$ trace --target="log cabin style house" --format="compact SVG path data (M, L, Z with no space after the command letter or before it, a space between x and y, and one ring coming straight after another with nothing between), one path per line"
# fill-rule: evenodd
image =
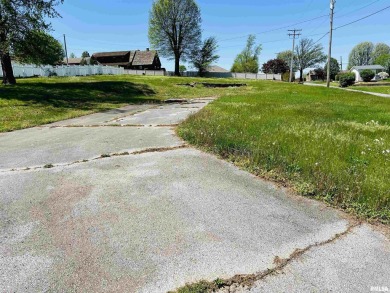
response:
M161 62L157 51L147 49L144 51L137 50L133 51L126 51L108 52L94 53L92 56L96 61L103 65L112 66L123 67L124 69L143 70L161 70Z

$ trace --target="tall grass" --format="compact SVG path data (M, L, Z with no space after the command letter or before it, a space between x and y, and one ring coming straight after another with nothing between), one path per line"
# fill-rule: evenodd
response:
M255 93L226 97L217 100L181 125L178 130L180 136L191 143L205 148L232 161L255 174L289 185L301 194L321 198L330 203L354 212L367 218L373 218L385 222L390 222L390 100L362 94L341 91L336 89L330 89L271 82L252 83Z

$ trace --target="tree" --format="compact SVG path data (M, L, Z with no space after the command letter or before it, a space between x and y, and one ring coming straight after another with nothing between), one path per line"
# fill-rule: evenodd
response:
M303 38L296 47L295 50L298 69L300 73L300 81L303 81L303 70L307 68L314 67L321 63L325 62L327 58L323 52L323 48L321 44L315 44L313 40L307 38Z
M280 59L273 59L271 60L270 60L266 63L263 64L262 69L263 72L269 74L282 74L288 71L289 71L289 67L285 61Z
M291 66L291 60L292 52L291 50L288 50L280 52L277 55L277 59L280 59L285 61L288 65L289 66ZM293 66L293 72L296 72L298 70L298 66L297 65L295 56L294 55Z
M387 44L383 43L378 43L377 45L376 43L374 50L372 54L372 59L375 61L379 56L387 54L390 54L390 48Z
M325 80L326 75L326 71L322 68L317 68L315 69L314 70L314 71L316 75L318 78L319 79L323 81Z
M76 53L71 52L73 53L70 53L69 58L76 58L78 57L74 54Z
M50 29L50 25L47 19L60 16L54 8L58 4L63 2L63 0L0 0L0 55L3 74L3 84L15 84L16 82L13 73L10 54L15 50L15 46L21 43L27 39L27 35L34 31L46 31Z
M186 66L182 65L180 65L179 68L180 74L183 75L186 70L187 72L187 70Z
M175 75L180 76L180 60L186 60L194 49L198 47L201 41L201 15L199 7L194 0L156 0L152 6L149 19L149 40L153 47L158 50L162 56L175 60Z
M373 43L369 42L362 42L354 47L351 51L349 55L348 67L349 69L353 67L354 66L371 65L373 62L373 55L374 47Z
M54 38L50 35L42 31L30 31L25 37L22 41L14 45L13 53L18 61L24 63L30 63L38 65L44 64L45 65L54 65L58 64L62 60L64 56L64 52L61 43Z
M85 51L81 54L81 58L85 58L90 57L90 55L88 51Z
M249 35L246 46L242 52L238 54L234 61L233 65L231 69L232 72L240 72L257 73L259 70L259 66L258 59L262 49L261 45L255 45L255 41L256 39L255 35Z
M215 37L210 37L205 40L201 46L201 47L195 49L192 53L190 58L192 63L194 67L198 69L199 76L203 77L204 76L208 66L219 59L219 57L216 53L218 47L217 42Z
M333 81L334 80L336 75L340 72L340 67L338 62L337 59L333 58L331 58L330 67L330 77ZM328 62L327 62L324 67L324 69L327 73Z
M384 54L375 59L375 64L382 65L385 69L386 72L390 74L390 54Z

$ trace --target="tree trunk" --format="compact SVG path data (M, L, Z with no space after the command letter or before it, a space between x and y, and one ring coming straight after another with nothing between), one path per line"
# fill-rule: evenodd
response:
M302 83L303 79L303 69L300 69L300 80Z
M2 83L5 84L16 84L16 80L14 76L13 71L11 60L9 53L6 53L1 56L1 62L3 74L3 79Z
M181 76L180 73L180 56L179 54L175 54L175 76Z

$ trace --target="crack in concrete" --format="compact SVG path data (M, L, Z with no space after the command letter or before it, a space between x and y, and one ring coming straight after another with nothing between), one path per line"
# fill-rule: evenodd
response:
M309 245L304 248L297 248L286 258L281 258L275 255L274 262L275 267L251 274L239 274L227 279L221 279L219 278L211 282L205 281L200 281L199 283L189 284L182 288L187 288L197 284L202 284L202 286L207 287L206 292L214 292L218 291L222 292L233 293L238 289L250 289L255 283L264 279L269 276L274 275L282 271L288 264L297 259L310 250L314 248L324 246L334 242L352 232L352 230L361 225L361 222L353 222L355 223L350 223L345 231L336 234L332 237L324 241L314 243ZM170 291L170 293L177 292L179 289L175 291Z
M78 160L73 162L67 163L54 164L50 163L44 165L38 166L18 168L6 169L0 169L0 173L11 173L25 171L34 171L38 170L56 168L69 166L77 164L85 163L97 160L115 157L134 155L138 155L146 153L159 152L165 152L190 147L186 144L176 146L168 147L157 147L147 148L131 152L126 151L122 152L109 153L101 154L100 156L89 159Z
M45 128L90 128L107 127L143 127L146 125L138 124L92 124L90 125L64 125L48 126Z

